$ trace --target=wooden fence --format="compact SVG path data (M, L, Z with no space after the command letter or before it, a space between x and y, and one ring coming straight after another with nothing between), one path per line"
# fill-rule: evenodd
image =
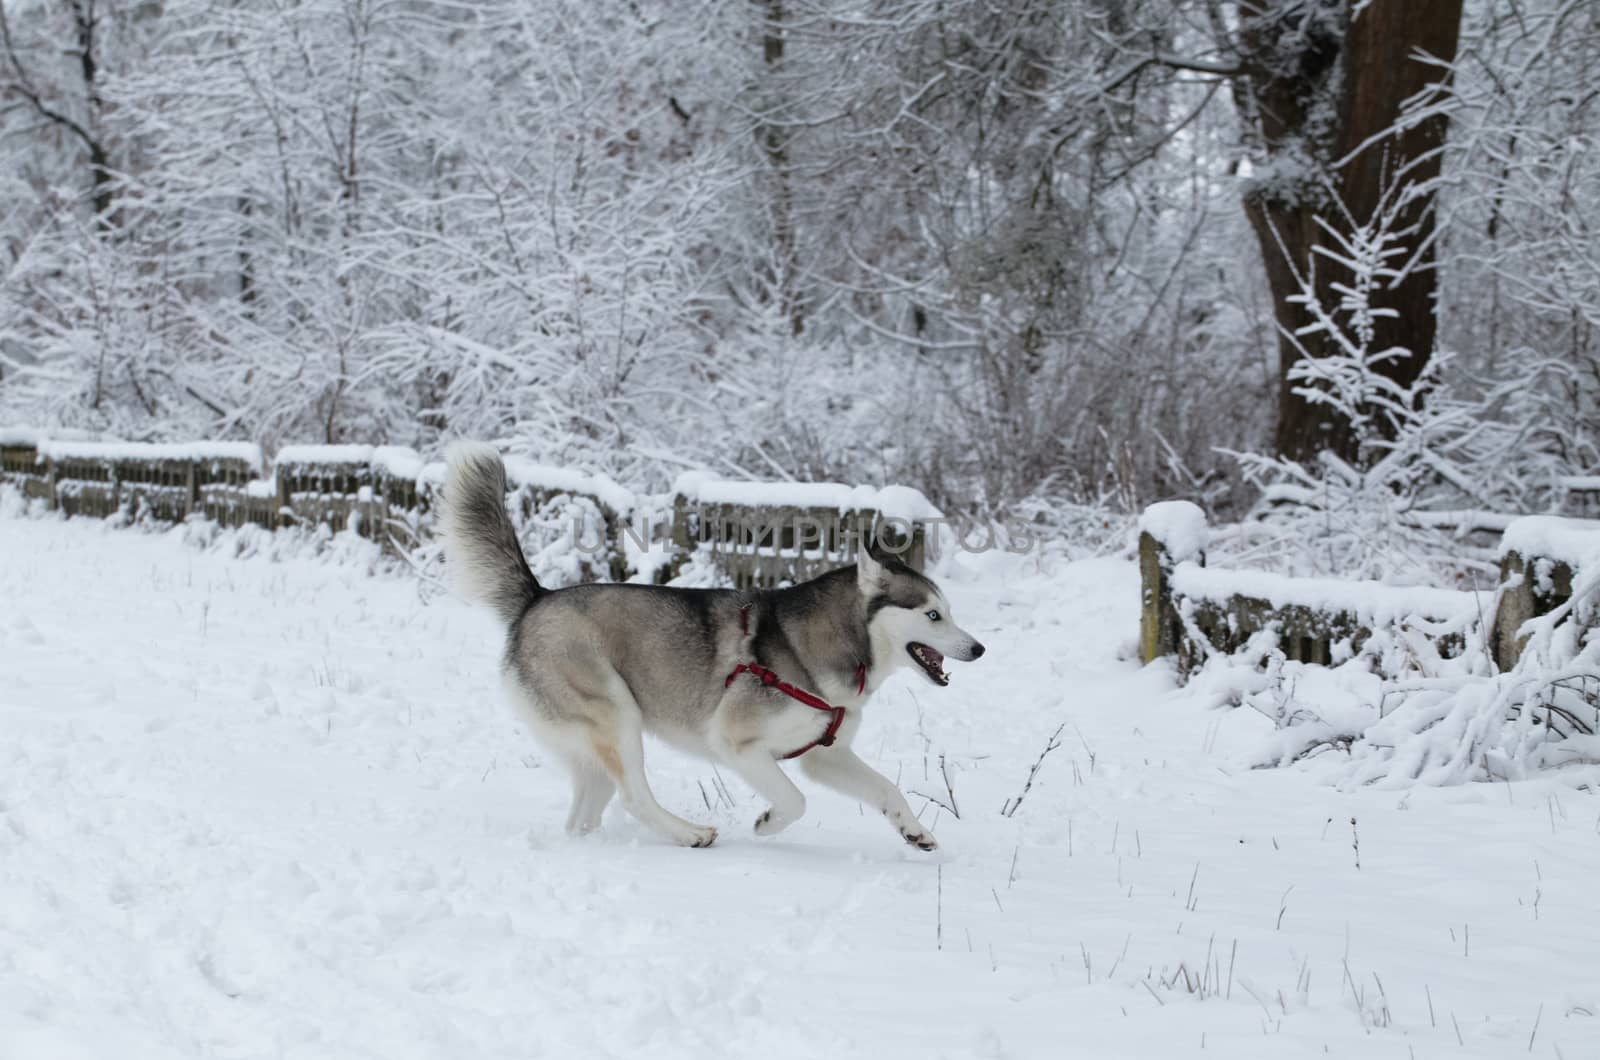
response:
M1171 502L1150 507L1141 520L1139 555L1142 585L1140 657L1176 656L1186 674L1210 651L1232 652L1261 631L1272 630L1288 659L1323 664L1360 645L1379 627L1409 625L1435 640L1442 655L1461 649L1463 623L1481 621L1498 665L1508 669L1521 651L1520 627L1559 606L1571 595L1580 555L1600 538L1600 521L1538 517L1507 520L1501 550L1501 585L1495 594L1292 577L1206 567L1206 518L1194 504ZM554 529L586 538L578 578L623 580L638 573L642 551L669 549L670 559L651 568L655 580L666 581L697 553L743 588L774 586L853 561L863 541L875 537L917 570L925 566L933 526L942 518L920 493L903 487L852 487L834 483L749 483L690 473L680 477L669 500L641 498L602 476L508 458L508 509L523 540ZM316 527L352 531L398 552L431 541L445 467L403 447L295 446L282 448L269 472L258 447L245 443L148 444L46 439L25 431L0 430L0 477L26 497L70 514L170 521L202 516L226 527ZM1569 483L1575 492L1595 484L1586 479Z
M574 576L584 580L625 580L648 568L655 581L669 580L696 552L741 587L772 586L852 561L861 536L876 533L907 562L921 570L926 558L929 521L940 514L914 489L733 482L696 474L681 476L672 499L639 497L606 477L507 457L508 511L524 542L567 532L583 543ZM326 526L333 531L351 531L396 552L407 552L432 541L445 467L401 446L287 446L268 469L257 446L238 443L147 444L49 440L24 431L0 431L0 477L26 496L70 514L177 522L198 514L230 529L251 525L267 529ZM666 562L643 563L652 549L671 550Z
M681 475L673 485L671 541L681 557L700 550L741 589L773 587L785 580L802 580L854 561L863 542L876 540L880 548L917 570L925 569L931 525L942 516L921 493L906 487L853 487L837 483L754 483L713 478L697 471Z
M40 440L34 446L9 445L2 450L5 477L17 484L25 497L43 499L49 507L74 515L108 516L124 514L128 517L179 521L200 510L217 487L249 481L260 473L263 459L257 446L241 443L146 444Z
M1600 547L1600 521L1530 517L1509 521L1502 543L1501 583L1496 591L1479 593L1421 587L1399 587L1375 582L1296 578L1257 571L1221 570L1205 566L1206 521L1202 511L1188 502L1166 502L1147 509L1140 525L1139 550L1142 595L1140 654L1143 661L1174 655L1184 676L1196 669L1210 652L1229 653L1239 650L1255 634L1271 630L1287 659L1327 665L1346 651L1355 652L1378 628L1410 628L1433 642L1442 657L1458 653L1466 643L1461 631L1476 621L1484 626L1496 664L1503 670L1514 666L1524 643L1518 634L1523 622L1556 609L1571 596L1577 559L1585 539Z

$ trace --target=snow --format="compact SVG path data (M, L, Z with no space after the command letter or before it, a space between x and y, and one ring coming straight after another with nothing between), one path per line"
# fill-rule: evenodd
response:
M276 454L275 463L279 465L343 464L367 464L373 460L374 447L369 445L291 445L282 447Z
M1139 531L1147 533L1161 545L1175 563L1201 559L1207 546L1208 529L1204 511L1190 501L1168 501L1153 504L1145 508L1139 519Z
M416 481L420 479L424 464L419 454L409 447L391 446L378 446L373 448L371 455L371 463L394 478Z
M66 441L50 438L39 442L40 455L53 459L100 460L130 461L157 460L199 461L228 459L245 461L258 470L263 465L260 448L252 443L204 441L181 443L146 443Z
M1329 612L1348 612L1370 622L1387 625L1413 616L1436 620L1452 620L1483 614L1491 608L1490 594L1419 586L1397 586L1378 582L1308 577L1292 577L1264 571L1200 567L1193 563L1180 563L1172 573L1173 592L1186 596L1222 602L1235 594L1265 600L1275 607L1298 605Z
M1600 492L1600 475L1575 475L1561 477L1560 484L1565 489L1577 492Z
M911 521L942 518L943 513L937 508L918 490L908 486L890 485L878 488L872 508L885 518Z
M633 509L635 502L634 494L604 475L587 473L568 468L542 465L522 457L506 456L505 460L508 481L513 485L592 496L616 513L627 514Z
M80 429L58 427L47 430L18 426L0 426L0 446L36 447L48 438L52 438L58 441L91 441L96 436L90 432Z
M706 471L689 471L680 474L674 482L673 492L691 501L706 504L726 504L756 507L791 507L835 510L839 512L875 511L884 517L908 521L942 518L942 514L921 492L909 487L893 485L879 488L830 482L761 482L721 479Z
M1575 567L1585 563L1600 562L1600 521L1550 516L1531 516L1516 520L1506 530L1501 540L1500 555L1515 552L1525 557L1535 557L1563 561Z
M264 467L260 448L255 443L207 441L170 443L91 442L47 438L39 440L38 449L41 456L58 460L120 461L167 460L199 461L216 460L242 460L258 471Z
M1123 559L1082 560L1044 573L1005 553L953 557L945 586L957 615L990 649L940 690L902 673L872 702L857 749L906 789L948 800L938 766L947 764L960 819L913 795L943 844L933 856L906 849L875 816L808 783L808 816L778 838L749 834L760 803L731 777L652 743L645 755L663 804L723 830L709 851L667 847L614 806L597 836L565 839L566 778L515 723L497 690L501 632L489 616L447 598L423 606L413 580L365 574L365 543L347 542L346 560L234 555L226 533L210 549L89 520L26 519L0 511L0 771L0 1055L12 1060L89 1057L492 1058L558 1057L1133 1058L1513 1057L1593 1058L1600 1022L1600 911L1600 797L1564 777L1437 789L1336 791L1303 769L1251 770L1240 759L1272 726L1253 711L1212 710L1195 689L1175 689L1170 667L1129 662L1137 622L1138 572ZM1016 813L1001 816L1059 725L1062 733Z

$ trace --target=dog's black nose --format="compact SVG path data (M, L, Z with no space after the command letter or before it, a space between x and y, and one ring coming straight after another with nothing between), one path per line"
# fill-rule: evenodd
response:
M986 650L983 644L976 642L974 642L972 649L972 659L975 660L983 656Z

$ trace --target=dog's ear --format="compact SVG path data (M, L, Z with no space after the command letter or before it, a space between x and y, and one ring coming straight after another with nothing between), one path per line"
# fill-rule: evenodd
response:
M864 596L875 596L887 590L888 573L880 557L875 554L874 541L869 536L858 551L857 560L858 588Z

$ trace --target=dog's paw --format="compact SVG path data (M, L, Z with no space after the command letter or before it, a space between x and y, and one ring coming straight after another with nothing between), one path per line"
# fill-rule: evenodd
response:
M761 836L773 835L782 831L791 823L788 819L776 816L772 807L758 816L754 824L754 833Z
M907 828L901 830L901 834L908 845L914 846L923 851L932 851L937 849L938 845L932 833L924 829L918 828Z
M694 848L708 847L714 843L717 837L717 831L715 827L709 826L695 826L686 830L677 837L677 841L684 846Z

